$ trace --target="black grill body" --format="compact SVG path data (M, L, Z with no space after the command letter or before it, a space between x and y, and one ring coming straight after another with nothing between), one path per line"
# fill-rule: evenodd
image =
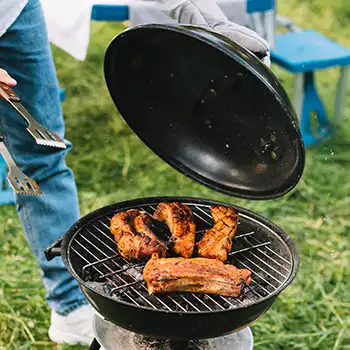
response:
M116 244L109 230L109 221L115 212L136 208L143 209L151 214L160 202L180 202L191 206L198 232L197 241L206 229L212 226L210 206L215 205L232 206L228 204L204 199L181 197L158 197L132 200L112 205L95 211L82 218L64 235L63 240L52 245L46 252L49 259L56 255L61 255L69 271L78 281L83 292L89 302L101 315L111 322L128 330L155 338L178 339L182 340L212 338L233 332L245 327L254 322L266 312L280 294L294 279L298 270L299 258L294 243L282 229L264 218L243 208L234 207L239 213L239 226L234 240L231 254L227 262L239 268L249 268L252 272L252 285L243 289L240 297L235 298L193 293L179 293L172 295L149 295L142 279L142 267L139 262L130 262L118 256Z

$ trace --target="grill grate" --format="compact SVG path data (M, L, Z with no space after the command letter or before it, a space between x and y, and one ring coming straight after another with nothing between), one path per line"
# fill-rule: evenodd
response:
M240 296L236 298L216 295L188 293L181 293L170 295L149 295L145 284L142 278L143 263L132 263L116 254L117 245L109 229L109 223L113 213L106 216L97 218L82 228L76 233L69 246L69 253L76 272L90 287L103 294L132 305L154 309L178 312L196 312L226 310L253 304L272 293L281 289L291 272L292 266L290 253L284 241L270 229L249 216L240 213L238 230L234 240L233 248L227 262L232 264L239 268L246 268L252 271L252 282L249 287L245 286ZM191 203L184 203L192 207L197 231L197 242L203 235L205 230L212 226L213 222L210 212L210 205L191 205ZM153 215L157 202L153 205L138 207Z

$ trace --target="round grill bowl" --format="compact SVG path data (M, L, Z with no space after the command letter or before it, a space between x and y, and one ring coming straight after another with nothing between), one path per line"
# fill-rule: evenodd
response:
M138 207L152 213L159 202L180 202L191 206L198 231L202 232L211 226L210 206L215 205L233 206L228 204L204 199L181 197L158 197L132 200L111 205L95 211L85 216L69 229L61 241L57 242L46 251L48 259L61 254L64 262L69 271L78 282L89 303L104 317L109 321L130 331L157 338L178 339L200 339L217 337L239 330L254 322L267 311L279 295L295 278L299 264L299 257L294 243L282 229L264 218L243 208L232 206L240 213L238 230L233 242L232 254L227 261L239 268L251 268L253 281L249 287L244 287L240 297L232 298L210 295L186 293L167 295L149 296L144 284L135 282L138 272L142 273L142 267L137 267L117 273L110 274L130 266L130 262L116 256L116 245L109 231L109 220L116 212ZM133 284L114 291L113 289L133 282ZM100 275L111 274L101 279Z

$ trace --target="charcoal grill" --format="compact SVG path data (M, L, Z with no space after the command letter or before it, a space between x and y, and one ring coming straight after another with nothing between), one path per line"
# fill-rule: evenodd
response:
M133 332L157 338L176 339L194 339L211 338L244 328L263 315L272 304L280 292L290 284L296 275L299 262L297 251L293 243L282 229L263 218L243 208L235 207L239 214L239 224L232 251L227 262L241 268L246 268L252 270L252 282L249 287L245 287L238 298L192 293L183 293L175 295L149 295L142 278L142 263L127 261L117 253L117 247L109 228L109 221L116 212L134 208L138 208L152 214L158 203L176 201L187 204L192 208L197 229L197 240L202 235L203 231L213 225L210 210L211 205L228 205L230 204L200 199L183 197L156 197L124 202L100 209L82 218L64 237L62 242L58 242L46 252L48 259L60 253L69 271L78 281L87 299L107 320Z
M173 25L146 25L128 29L113 40L105 55L105 75L110 94L123 118L144 143L161 158L183 174L212 189L237 197L253 199L269 199L281 196L288 192L298 183L304 169L305 153L295 113L285 92L275 76L254 54L223 37L204 28ZM117 252L117 246L109 230L109 221L116 212L137 208L152 214L158 203L176 201L187 204L192 208L197 229L197 241L212 224L210 205L232 205L204 199L184 197L158 197L131 200L101 208L81 218L62 238L46 250L48 260L60 254L71 275L77 279L84 294L93 307L108 321L132 332L159 339L169 339L180 342L177 347L186 349L189 340L212 338L235 332L250 325L266 312L278 296L294 279L298 270L299 258L293 242L282 229L264 218L243 208L234 207L239 213L239 226L227 263L252 270L252 284L244 287L240 296L236 298L196 293L182 293L163 295L149 295L142 279L143 262L133 262L123 259ZM157 235L166 235L161 226L157 224L152 228Z

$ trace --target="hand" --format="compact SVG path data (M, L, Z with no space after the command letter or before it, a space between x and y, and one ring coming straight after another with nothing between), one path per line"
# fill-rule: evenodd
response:
M0 68L0 82L5 83L7 85L12 87L16 85L17 84L16 80L11 77L5 70Z
M261 37L255 32L243 26L238 25L229 21L225 15L218 6L215 0L155 0L158 2L166 6L170 16L180 23L189 24L208 27L213 30L223 35L254 53L258 53L262 56L266 56L261 60L268 66L270 66L270 50L269 45L266 40Z

